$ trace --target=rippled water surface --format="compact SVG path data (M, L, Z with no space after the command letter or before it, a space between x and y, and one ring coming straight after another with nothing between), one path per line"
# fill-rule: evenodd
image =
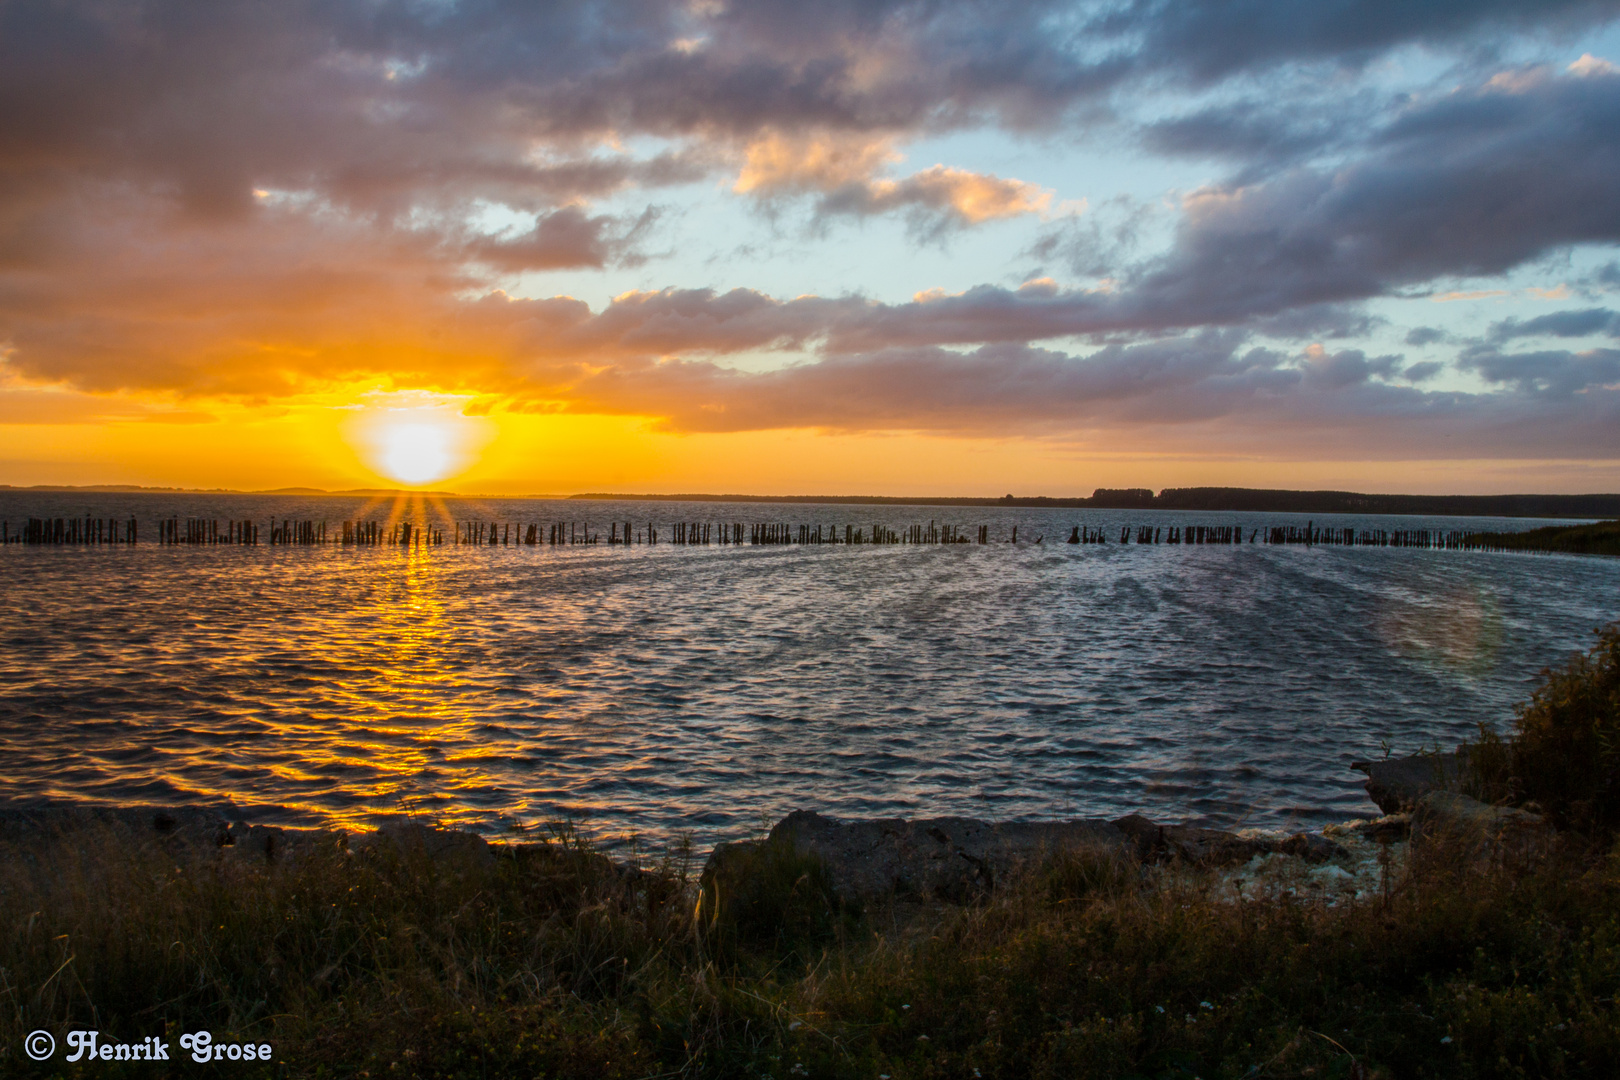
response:
M401 507L353 499L5 495L0 516L133 513L146 524L168 514L220 518L475 518L517 523L721 521L856 525L951 522L1022 541L951 546L439 548L0 548L0 799L233 803L261 822L365 822L401 810L487 829L572 818L604 838L636 834L655 847L685 833L702 845L802 807L846 816L963 814L1002 820L1142 813L1231 824L1317 823L1371 811L1349 760L1458 741L1480 723L1505 724L1542 667L1588 645L1592 628L1619 615L1620 561L1396 549L1053 544L1076 523L1118 531L1123 524L1290 524L1290 516L979 508L490 502ZM1341 518L1327 522L1401 528L1532 527L1540 522Z

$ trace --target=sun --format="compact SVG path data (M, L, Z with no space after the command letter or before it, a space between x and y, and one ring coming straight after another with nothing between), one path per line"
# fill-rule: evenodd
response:
M407 488L439 483L479 465L499 433L495 421L487 415L467 416L467 396L419 391L372 391L333 407L342 411L341 432L367 474Z
M448 433L438 426L422 423L409 423L392 426L382 433L380 463L383 471L399 482L410 484L421 484L440 479L452 471L453 454Z

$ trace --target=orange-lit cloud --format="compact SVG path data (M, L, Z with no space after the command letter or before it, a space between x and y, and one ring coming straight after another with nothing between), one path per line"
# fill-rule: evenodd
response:
M864 135L837 136L826 132L789 136L773 130L750 144L734 190L760 198L815 193L820 215L869 216L899 211L911 214L915 228L926 231L1046 212L1052 205L1052 193L1027 182L938 165L898 178L882 177L881 170L901 159L892 137Z
M476 478L485 460L520 468L510 432L547 446L547 422L651 448L765 431L831 438L1040 439L1091 451L1129 440L1171 454L1209 445L1253 455L1607 460L1620 454L1620 381L1610 301L1620 270L1598 267L1543 297L1581 305L1462 332L1419 327L1377 343L1380 300L1522 298L1508 275L1575 252L1612 251L1620 241L1620 72L1594 52L1500 72L1461 45L1555 24L1573 34L1606 23L1604 5L1421 5L1300 11L1269 0L1231 12L1196 4L736 4L485 5L26 2L0 7L0 424L79 432L235 424L272 438L338 438L324 476L367 479L382 467L375 439L353 435L355 410L389 413L389 395L434 394L447 432L476 416L482 457L446 444L444 469ZM1088 194L964 140L969 164L906 165L906 155L986 133L1029 151L1088 137L1167 158L1215 160L1222 171L1165 205L1156 249L1080 253L1026 234L1027 251L865 294L830 272L820 291L729 276L723 250L677 263L658 246L707 194L739 204L764 234L786 206L820 229L828 266L880 258L848 236L887 217L915 250L978 261L983 239L1040 223ZM1409 46L1457 50L1458 75L1391 108L1380 88L1355 81L1374 55ZM1322 95L1321 67L1364 92ZM1144 116L1143 90L1187 101ZM108 461L137 459L129 443L107 437ZM1301 104L1262 100L1272 85L1296 92Z

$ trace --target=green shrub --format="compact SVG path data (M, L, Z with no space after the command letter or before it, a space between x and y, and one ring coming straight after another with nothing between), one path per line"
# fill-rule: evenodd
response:
M1507 740L1483 730L1479 743L1470 748L1470 762L1479 795L1493 801L1531 801L1540 805L1560 827L1607 834L1620 827L1620 622L1598 630L1598 642L1587 654L1574 656L1562 667L1548 669L1529 702L1520 707L1512 735Z

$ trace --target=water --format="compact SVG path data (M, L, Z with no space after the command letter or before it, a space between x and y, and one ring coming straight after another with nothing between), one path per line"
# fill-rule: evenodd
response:
M1590 644L1592 628L1619 615L1620 560L1369 548L1071 546L1054 542L1078 524L1117 531L1124 523L1287 525L1288 515L978 508L458 501L411 508L340 498L3 494L0 517L135 514L150 541L157 517L381 519L396 509L417 520L586 521L735 521L906 526L931 519L1046 543L895 547L253 548L0 548L0 801L229 802L261 823L362 825L401 811L485 830L568 819L612 843L634 834L652 850L687 834L701 847L803 807L843 816L969 815L997 820L1143 814L1226 825L1312 825L1373 812L1350 760L1454 744L1482 723L1504 726L1543 668ZM1316 516L1317 523L1393 528L1530 528L1543 522Z

